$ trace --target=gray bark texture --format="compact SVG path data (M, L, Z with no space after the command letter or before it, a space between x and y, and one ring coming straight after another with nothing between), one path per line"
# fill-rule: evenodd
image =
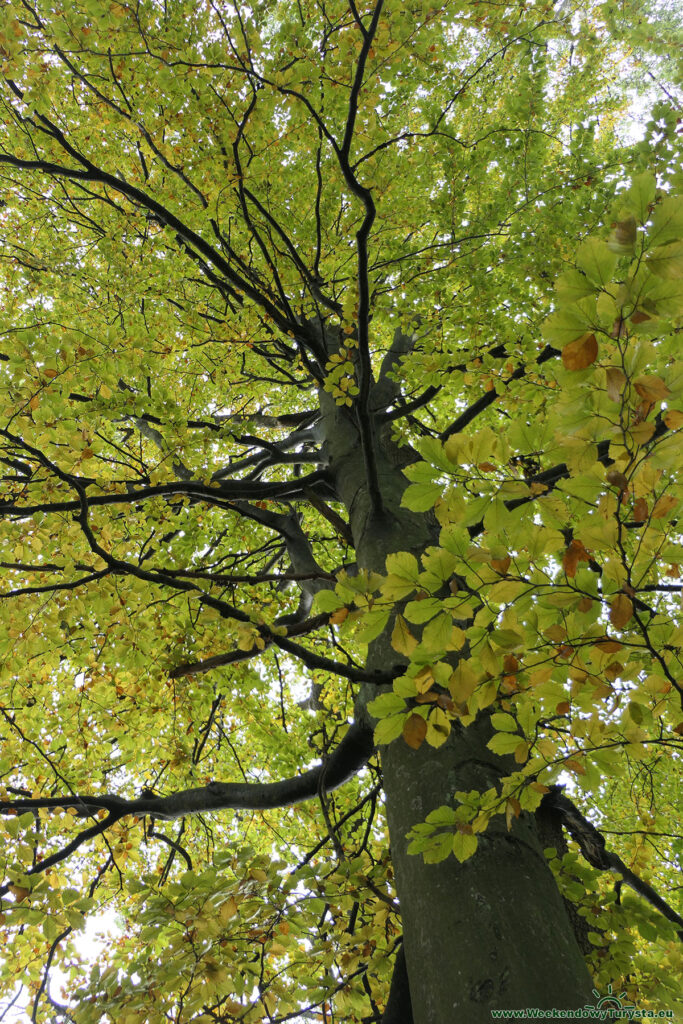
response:
M453 856L437 864L425 864L420 855L408 855L406 834L434 808L452 803L455 791L490 788L510 767L485 746L491 734L488 716L482 715L467 729L454 728L448 741L438 750L425 744L416 752L399 739L381 750L391 851L404 926L404 946L409 992L404 1019L419 1024L490 1024L491 1010L528 1007L574 1009L593 1003L592 983L554 878L546 864L533 815L522 814L508 833L503 818L493 821L473 857L461 865ZM375 435L377 473L383 508L373 511L357 431L352 418L321 395L328 462L339 498L346 505L360 567L383 572L387 553L410 550L418 557L428 544L438 544L438 526L432 517L401 508L400 499L407 482L401 471L401 453L380 430ZM371 646L368 668L387 667L401 660L390 646L391 624ZM368 720L364 707L380 690L376 685L362 684L357 715ZM391 1020L399 1020L400 985L394 997Z

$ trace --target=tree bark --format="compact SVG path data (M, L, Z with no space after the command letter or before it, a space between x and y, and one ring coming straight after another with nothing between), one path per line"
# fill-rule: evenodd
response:
M490 1024L492 1009L535 1007L573 1009L593 1002L591 981L556 884L543 855L533 816L523 813L508 833L503 816L493 820L473 857L462 865L452 856L438 864L425 864L421 855L408 855L406 834L434 808L453 804L454 792L491 788L506 771L504 762L485 746L491 734L488 715L481 715L467 730L455 726L448 741L439 750L424 744L416 752L399 739L381 750L392 859L403 920L405 954L414 1024ZM383 510L373 512L357 430L351 418L322 394L321 403L329 464L339 498L347 509L359 566L383 573L388 553L411 550L418 558L428 544L438 544L438 526L431 514L419 515L400 507L401 496L408 483L400 470L401 452L378 431L375 459ZM368 667L388 667L400 659L390 645L391 623L371 647ZM365 683L360 690L358 713L362 717L364 706L379 690Z
M452 856L437 864L425 864L421 856L407 854L407 831L438 806L451 803L456 790L486 789L495 784L500 769L487 747L488 721L483 715L472 726L455 732L438 751L424 744L417 752L398 741L384 748L382 757L391 850L403 922L406 959L415 1024L436 1024L464 1020L471 1024L491 1024L491 1009L535 1007L569 1009L593 1002L591 980L574 935L558 889L544 858L532 815L522 815L508 833L502 817L493 819L474 856L462 865Z

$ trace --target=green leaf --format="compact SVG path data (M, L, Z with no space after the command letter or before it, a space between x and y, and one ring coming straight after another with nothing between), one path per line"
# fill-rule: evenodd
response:
M370 714L380 719L392 715L403 712L407 709L405 700L394 692L382 694L368 703L367 707Z
M454 825L457 819L456 810L452 807L444 805L428 813L425 819L426 822L435 826L442 826L446 827Z
M443 492L443 487L439 484L421 484L416 483L408 485L402 497L401 505L415 512L423 512L432 508Z
M364 613L362 617L360 627L356 634L356 638L363 643L369 643L380 635L383 631L388 621L390 613L390 609L385 607L371 610Z
M521 742L521 737L517 734L512 734L508 732L501 732L494 735L487 743L487 747L497 754L502 755L506 755L513 754Z
M434 838L432 843L423 853L424 862L427 864L433 864L444 860L451 854L452 848L452 837L450 833L443 833Z
M513 716L506 713L494 713L491 717L491 723L494 729L500 732L509 733L517 733L518 727L517 722Z
M595 286L603 286L611 281L617 262L617 255L609 249L605 241L597 238L589 238L581 244L576 255L576 263L578 267Z
M655 200L656 182L654 174L649 170L635 176L628 190L618 197L620 206L633 215L639 223L643 224L649 219L650 209Z
M397 714L389 717L380 719L374 729L374 743L377 745L385 745L396 739L401 735L406 714Z
M652 215L652 223L648 230L648 240L651 246L661 246L670 242L683 240L683 197L679 195L670 195L665 197L656 205Z
M457 860L462 863L472 857L476 851L478 846L478 836L471 834L458 831L454 834L452 841L452 850Z
M345 601L332 590L321 590L316 593L315 598L315 607L321 612L333 612L344 606Z
M436 598L426 598L422 600L408 602L404 610L405 618L412 623L417 624L421 624L428 621L441 611L443 605L442 601Z

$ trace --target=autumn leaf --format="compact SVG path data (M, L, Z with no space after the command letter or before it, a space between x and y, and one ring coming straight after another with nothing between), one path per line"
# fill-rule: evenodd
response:
M635 389L639 396L646 401L654 404L658 401L664 400L669 396L670 392L664 381L659 377L655 375L644 375L635 379L634 384Z
M427 722L419 715L415 714L411 714L405 721L402 732L405 742L413 749L417 750L422 745L427 733Z
M398 613L391 635L391 646L401 654L406 654L409 658L417 646L418 642L410 631L408 624L404 619L402 615Z
M630 216L624 220L615 222L613 226L613 229L607 244L612 251L620 255L632 255L634 252L637 233L637 224L634 216Z
M625 383L627 379L622 369L618 367L608 367L606 371L607 393L611 401L617 402L621 400Z
M633 616L633 603L630 597L622 592L614 596L610 602L610 609L609 618L612 625L616 628L621 629L626 626Z
M574 577L580 561L590 562L590 557L582 542L577 539L573 539L565 551L563 558L563 567L565 572L568 577Z
M640 497L634 502L633 511L633 518L635 522L641 523L647 520L649 511L646 499Z
M584 370L596 361L598 354L598 345L596 336L592 333L586 333L563 347L561 354L562 362L567 370Z
M673 495L664 495L656 501L651 514L651 519L661 519L666 518L671 511L678 505L678 499Z
M679 429L683 424L683 411L675 409L668 409L664 414L663 418L665 424L669 429L674 430Z
M619 488L622 492L627 490L629 485L629 481L621 471L612 468L607 471L606 476L607 482Z

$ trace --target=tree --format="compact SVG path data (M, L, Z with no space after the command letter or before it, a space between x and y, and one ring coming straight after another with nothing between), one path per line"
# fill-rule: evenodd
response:
M680 800L676 783L682 756L679 500L675 471L683 414L683 376L674 359L683 306L683 180L676 103L682 80L668 58L681 31L665 13L578 0L561 4L327 0L247 4L15 1L3 8L2 261L2 703L2 862L3 993L11 1000L20 981L32 1020L209 1021L487 1022L496 1008L579 1008L612 991L644 1008L681 1008ZM110 943L93 955L78 934L108 911L118 914ZM624 129L636 93L649 121L640 142Z

